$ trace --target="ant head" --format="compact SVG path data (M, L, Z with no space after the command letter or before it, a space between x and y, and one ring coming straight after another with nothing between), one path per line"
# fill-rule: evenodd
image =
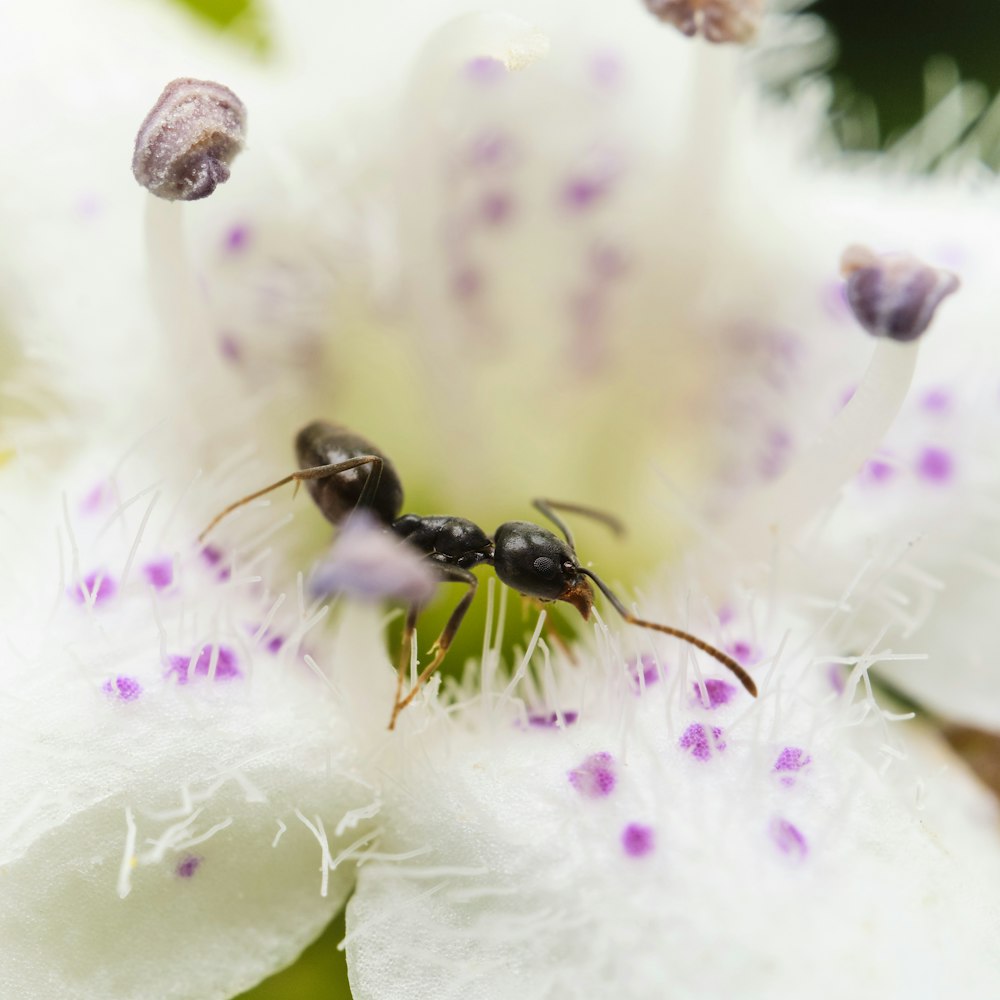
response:
M575 606L585 620L589 618L594 596L590 583L582 572L575 553L569 545L550 531L530 522L514 521L502 524L495 534L494 567L500 581L523 594L544 601L563 600Z

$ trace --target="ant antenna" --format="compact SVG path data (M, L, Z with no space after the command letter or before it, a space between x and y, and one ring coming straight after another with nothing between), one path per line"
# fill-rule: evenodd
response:
M573 537L567 525L554 511L560 510L585 516L604 524L617 537L622 537L625 533L625 528L621 521L613 515L597 509L577 504L540 498L533 500L533 506L556 525L564 535L569 546L574 552L576 551Z
M681 640L709 655L731 671L739 680L745 689L755 698L758 694L755 682L743 667L732 657L688 632L637 617L629 611L621 601L598 576L588 569L581 566L578 571L590 578L595 583L625 621L631 624L661 632Z

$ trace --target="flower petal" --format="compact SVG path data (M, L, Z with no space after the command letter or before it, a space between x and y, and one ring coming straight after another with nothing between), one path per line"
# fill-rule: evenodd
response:
M9 960L0 962L0 993L11 996L224 998L236 994L292 961L338 910L354 881L354 860L372 838L380 800L360 767L371 737L384 738L391 701L391 678L374 617L320 640L314 631L328 609L305 606L292 587L270 593L259 575L281 580L281 572L259 544L237 549L195 545L197 509L215 494L195 487L184 499L168 459L151 472L144 488L129 492L146 465L136 457L103 476L97 453L77 467L59 470L67 491L64 511L48 486L9 494L3 510L4 577L0 586L8 652L0 680L0 755L9 763L0 782L0 864L3 874L0 926ZM167 456L154 434L147 454ZM8 483L31 463L19 461L7 474Z
M764 639L765 665L754 668L762 690L761 701L747 708L745 696L707 711L675 669L637 695L627 665L613 655L562 673L553 727L519 726L517 708L498 691L421 731L412 726L397 791L387 790L380 858L364 866L348 910L347 945L352 988L357 999L422 996L490 998L704 996L801 997L804 982L825 982L839 994L873 998L921 990L989 995L999 987L1000 961L989 944L1000 923L992 873L1000 871L996 805L926 729L889 726L871 701L824 697L824 672L806 666L816 653L788 639L783 659L775 642ZM932 777L947 761L947 780Z

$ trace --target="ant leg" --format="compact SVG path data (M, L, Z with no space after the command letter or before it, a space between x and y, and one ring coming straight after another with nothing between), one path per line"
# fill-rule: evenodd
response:
M394 729L398 714L412 702L419 690L440 666L460 625L474 598L479 582L473 573L459 567L441 564L436 566L446 582L458 582L465 583L469 589L454 610L440 635L431 648L432 660L418 677L412 689L404 699L397 698L389 725L390 731Z
M362 500L369 500L377 487L381 472L383 460L380 456L364 455L342 462L299 470L269 485L230 504L217 515L198 536L198 541L202 542L218 523L236 509L282 486L295 482L295 493L302 481L325 478L370 463L372 468L359 499L359 506ZM368 490L373 478L375 485Z
M596 574L581 566L579 571L593 580L625 621L634 625L658 631L679 639L706 653L724 666L736 676L744 687L753 697L758 697L756 684L744 668L732 657L706 642L685 631L639 618L630 612L621 601Z
M537 498L532 501L534 507L558 527L565 537L570 548L575 551L575 545L572 534L566 524L554 511L559 510L582 515L601 522L607 527L618 537L624 535L624 527L621 521L611 514L586 506L541 498Z
M397 675L397 682L395 698L395 705L399 704L405 677L410 665L412 644L417 619L420 609L418 605L411 605L407 613L401 643ZM394 712L393 723L397 713Z

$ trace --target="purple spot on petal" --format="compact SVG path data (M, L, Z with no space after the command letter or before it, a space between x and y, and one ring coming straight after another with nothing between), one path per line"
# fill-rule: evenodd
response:
M98 196L92 194L88 194L80 197L76 204L76 211L80 218L86 221L91 221L101 216L104 212L104 205Z
M250 228L244 224L235 224L229 228L225 236L224 243L224 249L230 253L239 253L246 249L250 240Z
M655 658L649 655L644 655L637 661L631 658L626 665L626 669L632 689L637 693L659 682L661 676L659 667Z
M652 827L637 823L629 823L622 832L621 840L624 851L629 857L642 857L653 851L655 846L655 833Z
M595 53L590 59L589 74L594 83L600 87L609 90L614 89L621 84L624 74L621 60L617 54L609 51Z
M471 145L469 153L469 159L474 166L485 167L498 167L510 164L514 154L514 148L508 136L496 132L481 135L474 139Z
M619 248L609 243L602 243L593 247L588 254L590 268L596 277L602 281L611 281L621 277L627 272L629 262L626 254Z
M732 622L735 617L735 611L730 605L726 604L721 606L718 610L717 614L720 625L726 625Z
M222 561L223 557L221 550L211 545L207 545L202 548L201 553L203 559L209 566L216 566Z
M808 847L806 839L799 829L787 820L779 818L772 822L770 832L773 841L782 853L798 859L804 858L808 851Z
M80 604L91 604L95 606L105 603L114 597L117 591L117 584L112 578L101 572L95 571L90 573L68 591L70 596Z
M925 411L936 414L945 414L951 409L953 402L952 395L946 389L940 388L929 389L923 396L920 405Z
M764 446L764 450L759 461L759 472L764 479L771 479L777 477L786 467L789 461L792 442L789 432L782 428L771 428L767 434Z
M739 662L742 666L748 666L752 665L758 661L760 657L759 651L754 648L749 642L742 640L738 640L726 646L726 651Z
M257 637L257 642L261 644L264 649L270 653L277 654L282 648L286 640L284 636L273 632L268 628L258 635L261 626L248 623L245 630L252 636Z
M693 757L699 760L706 761L710 759L713 753L705 727L698 723L693 723L685 731L679 741L679 746L690 751ZM722 737L722 730L718 727L711 727L712 740L715 750L720 752L724 750L726 745Z
M234 651L226 646L208 646L201 649L194 664L194 675L206 677L210 675L214 651L217 647L214 677L215 681L226 681L243 676ZM175 654L168 657L168 668L165 674L174 676L179 685L187 684L190 679L191 657Z
M569 179L563 189L561 199L564 205L574 211L584 210L591 207L605 196L610 189L609 179L597 177L593 178L583 176Z
M552 712L551 713L529 714L528 719L529 726L540 728L555 728L559 726L559 714ZM561 712L563 722L566 726L574 724L578 718L578 712L572 711Z
M506 76L507 71L504 65L500 60L490 57L476 57L465 63L464 74L467 79L477 84L484 85L494 85Z
M729 702L737 690L735 686L725 681L717 679L708 679L703 682L707 699L707 704L702 695L701 685L694 683L693 687L696 697L707 709L714 709Z
M926 481L940 484L946 482L953 476L953 460L951 454L946 450L934 447L926 447L918 459L917 470L920 476Z
M568 779L572 787L588 798L601 798L611 794L616 784L615 764L612 755L606 752L600 752L588 756L582 764L568 772Z
M467 267L460 270L452 277L451 286L454 295L458 300L467 301L479 296L483 286L483 276L476 268Z
M152 561L144 565L143 572L147 580L155 589L162 590L169 588L173 582L173 563L171 559L166 558Z
M80 511L86 514L96 514L109 509L114 504L114 489L110 482L105 481L97 484L87 493L80 503Z
M499 226L509 219L513 211L513 202L509 194L502 192L489 192L483 197L480 207L480 213L484 222L492 226Z
M875 484L881 484L886 482L895 476L897 469L883 459L875 458L868 461L863 468L861 475L864 481Z
M843 667L840 664L830 663L827 669L827 676L831 686L838 695L843 694L846 686Z
M175 867L175 874L181 878L191 878L196 872L204 859L198 856L189 854L180 860Z
M238 364L242 362L243 358L243 349L239 340L232 333L223 333L219 335L218 342L220 353L225 360L233 364Z
M773 767L773 771L778 772L782 772L797 771L806 766L811 762L811 757L801 748L788 746L784 748L780 753Z
M229 567L221 565L225 556L222 551L214 546L210 545L206 545L201 550L201 556L204 562L209 566L218 569L217 576L219 580L224 581L229 579L231 574Z
M107 694L120 700L128 702L138 699L142 692L142 686L136 678L120 675L112 679L107 680L102 686L102 690Z

